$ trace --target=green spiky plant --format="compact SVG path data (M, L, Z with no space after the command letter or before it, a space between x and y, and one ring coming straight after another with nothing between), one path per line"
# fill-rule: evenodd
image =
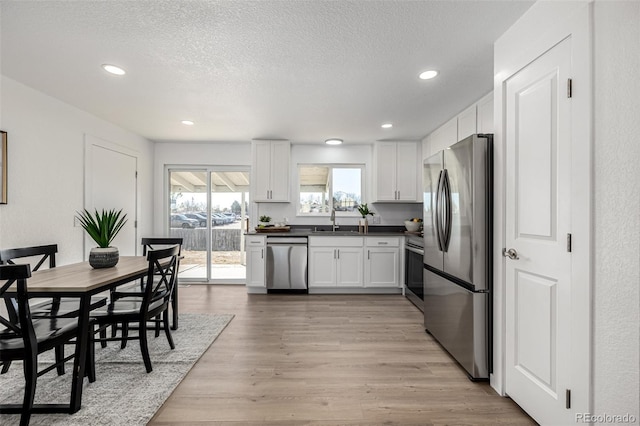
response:
M361 215L363 219L368 215L374 216L375 214L374 212L370 211L367 204L365 203L358 205L357 208L358 211Z
M107 248L122 228L127 223L126 214L122 214L122 209L118 211L114 209L105 211L104 209L100 212L96 209L94 214L85 209L81 212L77 212L76 218L80 221L81 225L91 238L97 243L99 248Z

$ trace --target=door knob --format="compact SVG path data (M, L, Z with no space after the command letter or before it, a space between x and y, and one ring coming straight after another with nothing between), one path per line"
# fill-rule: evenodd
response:
M508 249L504 248L502 253L504 257L508 257L510 259L514 260L518 260L519 258L518 254L516 250L512 248Z

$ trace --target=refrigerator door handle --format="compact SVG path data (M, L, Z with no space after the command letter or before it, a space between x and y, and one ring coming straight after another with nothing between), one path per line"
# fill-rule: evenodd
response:
M440 251L444 251L443 246L443 236L441 220L442 214L442 195L443 175L443 171L441 170L439 175L436 192L435 209L435 227L437 244Z
M452 208L451 185L447 168L445 169L443 175L443 190L445 202L445 214L444 221L445 223L443 231L443 243L444 249L443 251L447 252L450 244L452 231Z

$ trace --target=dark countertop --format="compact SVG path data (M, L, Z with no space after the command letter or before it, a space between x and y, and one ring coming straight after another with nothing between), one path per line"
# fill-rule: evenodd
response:
M357 226L342 226L335 231L331 231L331 226L314 226L292 225L290 231L286 232L253 232L245 233L245 235L258 235L284 237L306 237L313 236L330 237L349 236L372 237L396 237L410 235L417 235L414 233L408 233L403 226L369 226L369 232L366 234L358 232Z

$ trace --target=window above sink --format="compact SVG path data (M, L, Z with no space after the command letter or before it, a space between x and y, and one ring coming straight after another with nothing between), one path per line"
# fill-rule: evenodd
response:
M297 215L302 216L329 216L334 207L338 216L359 216L357 206L367 201L363 200L364 164L299 164L298 169L298 202Z

